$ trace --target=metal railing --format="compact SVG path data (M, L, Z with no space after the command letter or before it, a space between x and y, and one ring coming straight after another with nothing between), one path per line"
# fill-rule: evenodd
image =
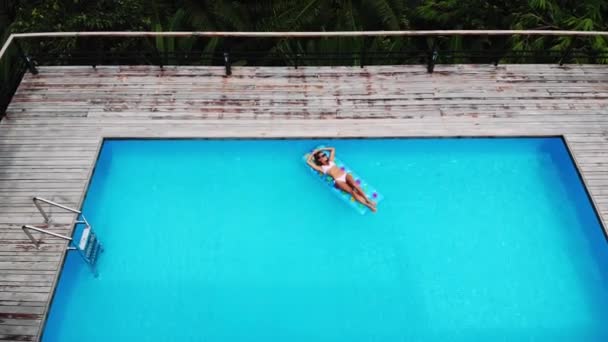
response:
M39 202L41 202L46 203L50 205L70 212L78 214L81 214L81 211L65 206L49 200L43 198L37 197L33 197L32 200L35 205L43 217L47 225L50 221L48 214L44 211Z
M48 214L43 209L39 202L42 202L61 209L67 211L81 215L82 221L77 220L75 224L83 223L90 227L90 226L86 219L79 210L68 207L46 199L38 197L33 197L32 199L34 204L41 214L44 219L45 224L50 225L50 218ZM27 236L37 249L39 249L40 240L35 239L29 230L32 230L48 235L63 239L68 241L72 241L72 238L67 236L52 232L52 231L38 227L30 225L23 225L22 229Z
M579 47L581 40L596 37L608 37L608 32L597 31L530 30L407 30L403 31L284 32L64 32L18 33L10 35L0 51L0 117L4 115L6 109L25 71L37 74L37 65L89 65L93 67L100 65L155 65L161 68L167 65L201 65L224 66L226 76L232 75L236 66L287 66L297 68L304 66L345 65L351 66L417 64L425 65L428 72L433 72L436 65L468 63L496 65L506 63L553 63L560 64L577 62L588 63L608 63L608 52ZM514 50L505 48L509 39L516 37L531 37L547 39L569 38L571 42L562 50L545 49L537 50ZM330 39L357 41L358 48L328 52L293 48L290 44L295 41L303 43ZM454 38L466 39L482 37L492 43L489 47L473 48L469 45L459 49L451 48L448 40ZM369 42L377 37L386 37L400 42L401 47L395 50L385 51ZM215 49L207 51L205 43L212 39L220 40ZM179 48L178 39L192 39L188 48ZM174 39L171 49L158 42L164 39ZM280 42L285 49L268 49L269 46L279 46ZM70 44L54 44L68 39ZM117 48L121 43L129 48Z
M67 250L77 250L82 258L90 267L96 278L98 274L96 267L97 258L102 251L103 253L103 247L97 238L90 225L80 210L74 209L40 197L33 197L33 202L43 217L47 226L50 225L50 218L39 203L41 202L66 211L79 214L81 220L76 220L74 224L74 230L80 224L84 224L85 228L82 230L79 243L75 243L72 237L67 236L50 231L50 230L30 225L23 225L22 229L37 249L40 249L40 244L41 240L37 240L30 232L31 230L69 241Z
M72 238L67 236L52 232L46 229L41 228L30 225L24 225L23 224L22 229L26 235L27 235L31 242L35 245L36 249L39 249L40 240L35 239L34 237L29 230L32 230L37 231L44 234L49 235L69 241L72 241Z

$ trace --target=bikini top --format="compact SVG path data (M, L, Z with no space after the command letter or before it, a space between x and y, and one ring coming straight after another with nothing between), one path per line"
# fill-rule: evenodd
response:
M335 165L333 161L331 161L327 164L329 165L321 165L322 172L325 174Z

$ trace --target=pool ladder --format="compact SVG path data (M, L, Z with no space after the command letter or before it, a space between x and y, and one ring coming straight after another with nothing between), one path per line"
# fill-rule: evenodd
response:
M97 238L97 236L90 226L86 220L81 221L76 222L82 224L82 223L86 224L86 225L81 236L80 242L77 249L80 251L82 257L91 267L94 274L97 275L97 271L95 267L99 256L102 251L103 253L103 247Z
M23 225L21 228L38 250L40 247L40 240L36 240L30 231L35 231L69 241L68 250L77 250L83 259L89 266L94 275L98 276L96 265L98 260L99 255L103 252L103 247L92 228L81 211L57 203L40 197L33 197L33 202L42 216L47 227L51 224L50 218L39 203L42 202L61 209L67 211L78 214L80 218L75 221L74 228L80 225L85 225L82 231L78 244L76 244L72 237L67 236L52 232L48 230L30 225Z

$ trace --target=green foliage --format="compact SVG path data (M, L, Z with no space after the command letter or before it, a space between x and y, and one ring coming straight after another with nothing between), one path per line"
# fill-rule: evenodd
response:
M11 32L42 32L65 31L134 31L149 30L151 26L151 16L144 0L97 0L93 1L85 0L20 0L17 6L16 18L11 27ZM28 51L43 53L60 53L69 49L90 49L93 44L91 38L87 42L73 38L30 42L24 46ZM110 44L113 51L136 47L137 45L132 39Z
M309 0L305 1L285 1L288 5L281 11L275 12L269 21L269 29L276 31L346 31L369 30L401 30L410 28L405 2L397 0L338 0L330 1ZM303 64L333 64L342 65L351 60L355 65L361 62L356 59L352 59L347 55L365 50L372 50L376 53L389 53L401 49L405 40L399 37L382 37L371 39L343 37L345 38L298 40L281 40L270 51L292 56L296 53L304 54L334 54L334 58L327 60L307 61Z
M97 0L93 1L83 0L40 0L36 1L20 1L16 18L14 30L20 32L76 31L127 30L147 30L151 23L150 17L146 10L145 2L141 0Z
M0 37L7 32L9 27L12 23L14 21L17 8L17 0L4 0L0 2Z
M608 2L595 0L582 1L568 0L529 0L528 7L523 6L514 12L512 28L517 29L545 29L591 31L604 31L608 30L608 24L603 20L608 10ZM549 50L558 52L564 55L587 51L587 55L597 52L607 53L608 45L604 37L575 38L571 37L531 37L516 36L511 39L510 44L514 50ZM575 58L575 62L583 63L592 62L606 62L602 60L591 60L587 58Z
M201 31L337 31L372 30L395 30L409 28L409 21L406 12L407 7L402 0L313 0L257 1L253 3L249 1L201 0L184 0L176 4L178 8L183 8L188 14L186 18L186 29ZM299 53L303 54L318 53L333 53L337 54L360 51L364 45L384 47L388 50L400 47L404 39L390 38L378 39L378 42L366 42L361 38L342 38L338 39L278 40L273 41L258 39L237 40L215 39L202 42L203 49L210 53L218 53L225 50L240 51L256 51L266 55L264 62L269 63L276 53L286 58ZM344 61L337 58L328 62L342 65ZM242 64L246 61L235 61Z
M196 38L194 37L155 37L154 41L156 50L159 54L163 64L179 64L180 62L176 56L185 56L185 54L191 51ZM187 14L185 10L180 8L171 16L164 21L163 21L159 15L158 7L155 4L154 9L154 14L152 26L154 31L158 32L169 31L180 31L184 30Z
M5 28L14 20L9 30L15 32L82 31L96 30L133 31L344 31L369 30L442 29L556 29L590 31L608 31L608 2L604 0L522 0L503 1L483 0L202 0L95 0L14 0L9 2L13 12L12 19L6 19L0 6L0 29ZM175 57L194 59L202 63L220 63L222 51L259 52L263 60L233 60L242 65L256 63L272 64L277 55L289 63L295 63L295 54L334 54L334 59L297 62L307 64L341 64L362 62L344 55L364 51L370 55L388 55L393 53L429 49L432 43L442 50L518 51L539 50L552 51L565 56L571 52L602 53L608 52L608 42L605 38L539 37L516 36L511 38L493 37L444 37L435 39L390 37L368 38L302 39L171 38L167 37L147 40L123 40L119 42L104 42L104 48L113 51L125 51L141 48L156 48L164 63L181 63ZM35 42L26 48L39 52L59 52L77 48L92 48L97 43L74 39L60 39ZM467 63L475 60L452 56L454 62ZM605 62L598 58L579 59L575 62ZM401 63L399 59L389 59L387 63ZM204 54L195 56L196 51Z
M415 9L416 23L425 29L507 29L512 19L512 9L521 7L525 1L521 0L516 0L501 2L502 1L480 0L425 0Z

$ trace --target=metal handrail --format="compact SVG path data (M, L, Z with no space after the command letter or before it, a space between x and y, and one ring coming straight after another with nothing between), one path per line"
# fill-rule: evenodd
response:
M43 209L38 202L43 202L48 204L73 213L81 214L81 211L65 206L49 200L43 198L37 197L33 197L33 202L43 217L46 223L48 224L50 220L49 216L46 213Z
M63 239L68 241L72 241L72 238L67 236L52 232L48 230L36 227L29 225L24 225L23 224L22 229L38 250L40 241L35 239L29 230L32 230L40 232L49 235Z
M442 36L510 36L514 35L537 36L566 36L579 37L608 36L608 31L580 31L558 30L403 30L399 31L337 31L331 32L327 31L311 32L233 32L211 31L207 32L197 31L187 32L173 31L169 32L139 31L122 32L110 31L68 32L12 33L0 50L0 61L13 40L30 38L88 37L202 37L267 38L318 38L341 37L370 37L395 36L410 37L431 36L435 37Z

